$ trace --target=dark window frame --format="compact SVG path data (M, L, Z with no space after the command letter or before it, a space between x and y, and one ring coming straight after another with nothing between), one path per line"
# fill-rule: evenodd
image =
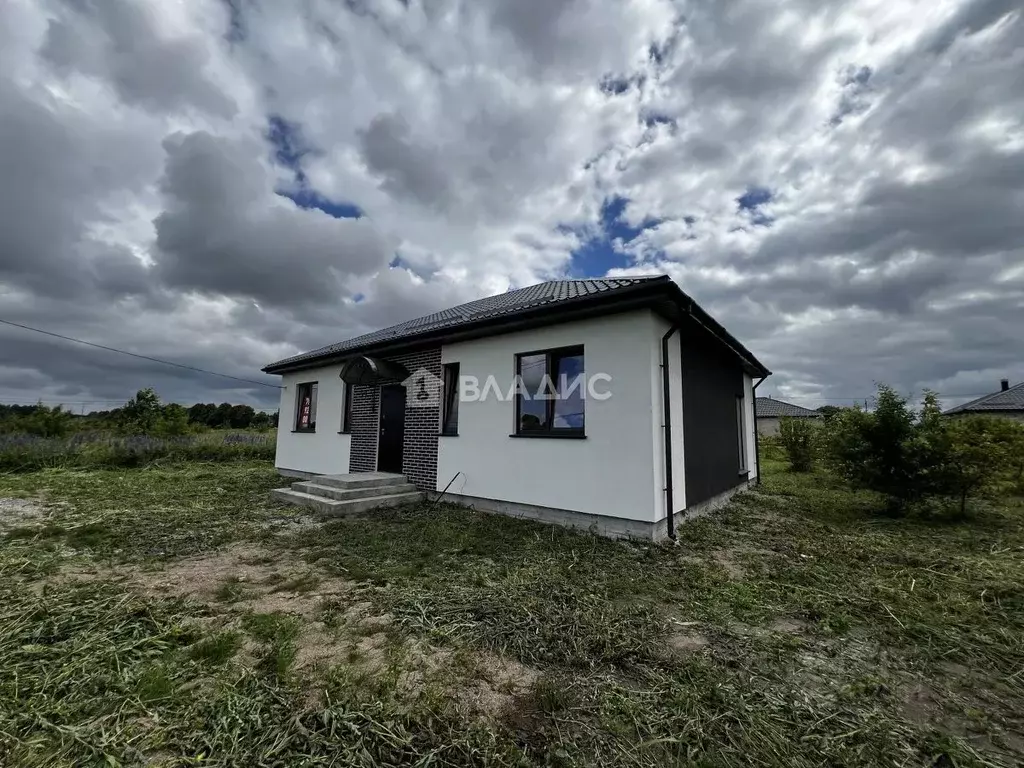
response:
M452 362L442 365L442 394L441 425L440 436L458 436L459 409L460 362Z
M316 431L318 397L314 397L314 388L318 396L318 381L301 382L296 384L296 393L294 417L293 422L293 432L300 433L315 433ZM309 392L311 416L311 421L310 426L300 426L303 392L308 388Z
M586 421L585 396L581 396L581 402L584 406L584 427L554 427L556 399L552 398L544 401L546 409L545 414L546 428L524 430L521 426L521 414L522 396L517 392L515 396L514 419L514 427L511 437L528 438L586 438L585 425ZM583 375L585 375L586 363L584 345L578 344L519 353L515 355L515 374L517 382L521 382L521 367L523 358L541 355L545 355L545 374L557 386L558 381L557 376L552 376L551 371L557 371L557 362L563 358L579 356L583 358Z
M354 396L354 385L344 381L343 393L342 414L341 428L339 434L352 434L352 411Z

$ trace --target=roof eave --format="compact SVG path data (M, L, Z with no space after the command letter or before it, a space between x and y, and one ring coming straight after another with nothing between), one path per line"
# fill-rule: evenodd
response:
M970 408L958 407L943 412L943 415L971 414L988 414L1011 413L1024 413L1024 407L1010 406L1012 407L978 407Z
M562 316L568 320L595 308L613 308L620 304L631 304L640 301L646 302L648 293L654 294L672 281L666 276L635 284L610 293L597 293L557 302L549 302L515 313L493 315L456 326L432 329L391 340L351 348L291 362L285 361L270 364L261 370L265 373L278 375L332 364L361 354L394 354L400 351L419 347L434 342L449 342L519 330L521 326L534 324L544 319Z

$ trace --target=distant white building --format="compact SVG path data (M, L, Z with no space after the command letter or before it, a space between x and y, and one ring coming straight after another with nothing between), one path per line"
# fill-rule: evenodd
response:
M759 397L756 399L757 427L758 433L762 436L773 436L778 434L780 429L780 421L782 417L817 419L823 418L822 413L769 397Z

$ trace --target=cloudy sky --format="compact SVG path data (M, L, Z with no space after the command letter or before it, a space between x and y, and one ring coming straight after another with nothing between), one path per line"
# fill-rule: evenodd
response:
M270 382L258 369L273 360L475 298L547 279L667 272L776 372L761 390L807 405L863 399L880 379L909 392L931 386L951 404L1024 376L1024 16L1016 0L715 0L177 0L3 0L0 8L0 318L172 361ZM276 403L277 390L189 373L0 325L0 402L62 401L86 410L122 401L140 386L154 385L166 400Z

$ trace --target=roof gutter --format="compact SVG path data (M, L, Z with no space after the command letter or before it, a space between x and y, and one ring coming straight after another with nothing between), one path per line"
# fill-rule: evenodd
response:
M661 339L663 402L663 414L665 477L665 495L667 530L667 536L673 543L677 541L674 517L673 476L671 426L671 395L669 357L669 340L679 329L679 323L674 323Z

